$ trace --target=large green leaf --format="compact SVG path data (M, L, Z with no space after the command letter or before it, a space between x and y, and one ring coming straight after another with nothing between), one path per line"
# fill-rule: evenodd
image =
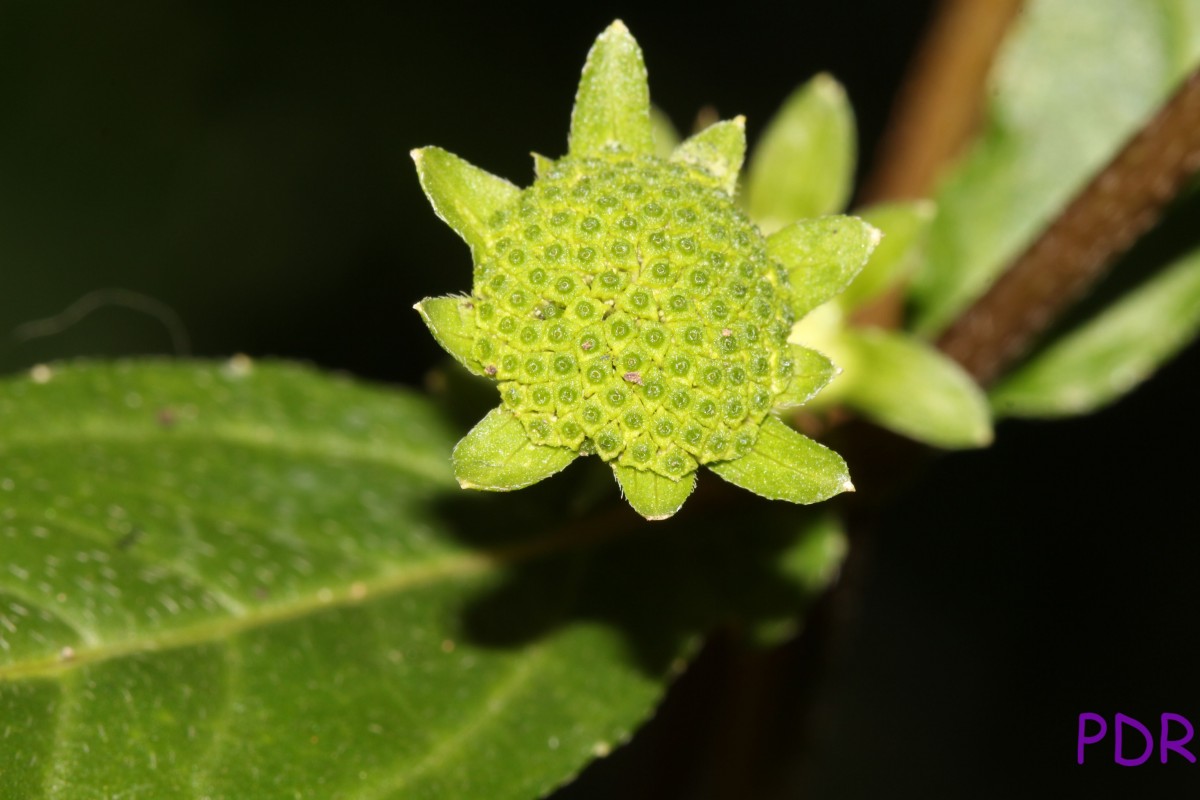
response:
M1200 62L1200 0L1094 0L1085 4L1070 0L1037 0L1031 2L1003 51L993 78L992 100L984 134L937 194L939 212L931 231L929 260L914 285L917 329L925 333L935 333L990 286L998 274L1151 116L1182 76Z
M992 405L998 414L1028 417L1059 417L1089 412L1112 402L1151 375L1155 369L1178 352L1200 332L1200 249L1181 259L1135 291L1053 343L998 384L991 393Z
M525 798L543 794L627 736L649 711L699 633L720 617L741 615L753 624L792 617L832 568L812 562L842 548L814 545L813 537L839 536L801 516L760 507L761 518L719 508L651 526L620 505L594 519L582 518L580 485L596 478L584 464L515 497L458 490L448 462L454 435L429 403L408 393L369 387L300 368L238 360L225 364L56 365L0 385L0 798Z

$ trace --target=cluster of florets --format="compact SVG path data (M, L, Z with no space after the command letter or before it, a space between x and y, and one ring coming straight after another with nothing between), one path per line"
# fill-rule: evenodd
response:
M694 489L699 466L764 497L811 504L852 488L844 459L770 413L804 404L838 373L827 356L792 341L794 319L827 302L852 280L880 237L866 222L845 216L796 221L765 237L733 201L746 149L744 118L713 123L658 157L643 56L630 32L618 20L597 38L581 74L565 157L555 162L535 155L536 180L525 190L435 146L412 151L422 185L436 213L469 244L475 268L471 296L428 297L415 306L441 346L470 371L496 380L502 400L457 443L451 456L456 479L465 488L504 492L524 488L563 470L581 455L597 454L609 464L627 502L649 520L665 519L676 513Z
M567 158L551 164L515 204L495 213L488 222L495 246L477 265L472 293L477 330L473 354L486 373L498 379L503 404L519 418L532 442L599 454L604 459L674 478L693 472L697 465L744 455L754 444L764 417L791 380L792 365L786 340L793 321L785 272L768 257L761 234L709 175L689 166L646 157Z

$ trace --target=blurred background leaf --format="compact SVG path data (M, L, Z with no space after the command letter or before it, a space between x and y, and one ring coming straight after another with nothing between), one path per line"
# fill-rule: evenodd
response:
M1006 377L991 391L991 401L998 414L1027 417L1057 417L1089 413L1126 394L1192 341L1200 329L1200 252L1193 251L1077 328L1054 340L1038 355Z
M1155 111L1183 77L1200 63L1200 2L1196 0L1095 0L1084 13L1072 0L1041 0L1029 4L1004 48L992 77L992 100L981 136L937 192L939 212L931 231L929 259L914 283L914 327L930 335L943 328L955 315L986 290L1001 271Z
M856 128L853 110L842 85L830 74L821 73L791 93L768 123L747 167L744 198L748 212L764 232L770 234L797 220L837 213L843 210L852 192L857 154Z
M901 332L876 329L849 329L845 333L838 349L846 352L847 369L846 384L839 392L845 403L888 429L928 444L949 449L983 447L991 443L993 438L990 412L984 394L970 377L955 363L927 344Z

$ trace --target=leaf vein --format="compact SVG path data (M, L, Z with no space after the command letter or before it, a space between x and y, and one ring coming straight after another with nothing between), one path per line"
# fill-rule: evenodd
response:
M227 617L142 636L110 641L79 649L70 662L48 657L0 665L0 683L21 678L54 676L87 665L150 651L173 649L209 643L245 632L287 622L329 609L359 605L373 598L384 597L444 581L464 580L558 552L591 546L628 533L628 529L614 523L606 516L588 525L574 525L566 530L559 529L518 544L481 551L463 551L419 566L402 569L335 588L325 588L309 594L297 595L277 604L249 609L241 616ZM379 565L384 571L390 565Z

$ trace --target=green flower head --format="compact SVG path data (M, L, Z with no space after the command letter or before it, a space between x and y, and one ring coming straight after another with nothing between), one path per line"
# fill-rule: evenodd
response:
M771 412L806 402L838 372L821 353L787 342L795 320L842 289L861 267L879 235L856 218L834 217L799 223L765 238L734 200L745 149L743 118L715 124L679 145L667 160L655 156L645 65L638 44L618 20L598 38L585 64L574 108L567 156L555 161L535 155L536 180L524 191L438 148L413 151L422 185L436 212L470 245L475 267L471 295L425 299L416 307L441 345L470 371L498 381L501 403L458 444L452 458L463 487L502 491L522 488L558 472L580 455L595 454L610 464L631 506L649 519L665 518L676 512L693 489L699 465L762 496L811 504L853 487L840 456L787 427ZM838 228L856 231L858 247L842 247Z

